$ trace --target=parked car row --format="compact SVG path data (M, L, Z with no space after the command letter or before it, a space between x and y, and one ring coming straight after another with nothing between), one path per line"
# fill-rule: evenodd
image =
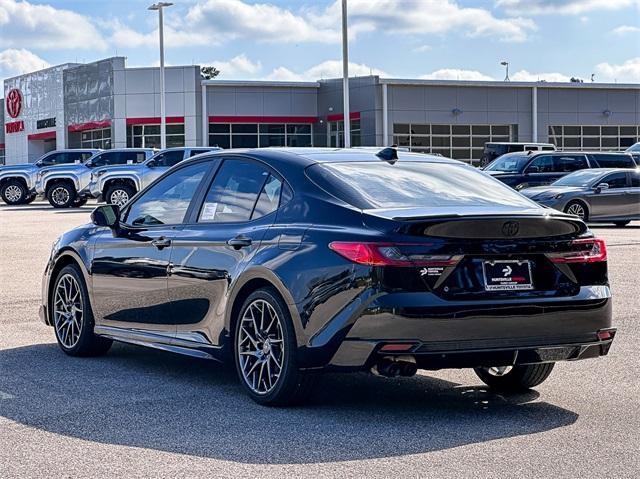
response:
M0 196L5 203L12 205L28 204L39 196L47 198L50 204L56 208L76 207L85 204L89 198L96 198L121 205L127 202L130 198L169 168L189 157L217 149L217 147L181 147L159 151L147 148L127 148L106 150L84 149L61 150L48 153L33 164L24 164L0 168Z

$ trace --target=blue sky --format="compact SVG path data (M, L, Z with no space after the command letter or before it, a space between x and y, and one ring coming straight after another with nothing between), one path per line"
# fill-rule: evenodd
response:
M417 78L502 79L505 72L499 61L509 60L511 80L532 80L565 81L573 75L588 80L593 72L598 82L640 83L640 0L349 0L351 73L359 75L371 73L389 77ZM166 60L168 64L189 64L214 65L222 71L220 78L301 80L339 76L341 67L340 22L339 2L332 0L263 0L256 2L245 0L174 0L175 5L166 10ZM58 63L94 60L118 54L126 57L129 67L158 64L157 13L146 10L151 0L104 1L86 0L30 1L0 0L0 78Z

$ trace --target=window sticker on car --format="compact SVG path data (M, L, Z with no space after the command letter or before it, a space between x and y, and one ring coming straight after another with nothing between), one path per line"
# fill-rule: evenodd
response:
M217 209L218 203L205 203L203 209L201 216L201 220L204 221L213 221L215 218L216 211Z

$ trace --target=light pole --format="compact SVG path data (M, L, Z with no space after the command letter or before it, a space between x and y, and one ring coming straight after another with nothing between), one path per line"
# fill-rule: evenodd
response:
M503 61L502 60L501 65L506 67L506 73L504 81L508 82L509 80L510 82L509 73L509 62L505 61Z
M349 95L348 61L348 45L347 22L347 0L342 0L342 39L343 61L343 98L344 104L343 109L344 113L344 117L343 121L344 125L344 147L349 149L351 145L350 136L350 118Z
M158 2L148 7L149 10L157 10L159 14L159 35L160 57L160 125L161 149L166 149L166 128L165 105L165 78L164 55L163 17L163 9L172 5L174 3L166 2Z

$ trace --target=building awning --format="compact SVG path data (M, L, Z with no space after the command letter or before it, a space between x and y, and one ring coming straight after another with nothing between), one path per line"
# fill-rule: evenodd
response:
M338 113L336 114L332 114L327 116L327 121L331 122L336 121L340 121L344 119L344 114L342 113ZM360 112L350 112L349 117L350 120L355 120L360 119Z
M56 131L54 130L55 131L50 131L38 133L30 134L27 136L28 140L38 140L55 139L56 137Z
M218 123L309 123L309 124L318 122L318 118L314 116L209 116L209 122Z
M98 129L106 128L111 126L111 120L101 120L99 121L92 121L84 123L71 125L68 126L68 132L79 132L87 130Z

